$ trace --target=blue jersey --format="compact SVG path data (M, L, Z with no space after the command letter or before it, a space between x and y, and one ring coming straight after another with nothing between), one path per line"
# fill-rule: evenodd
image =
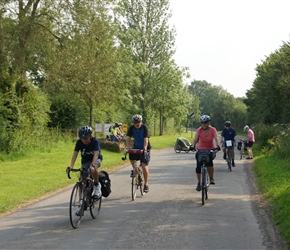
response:
M136 129L134 125L131 125L128 130L127 136L135 138L134 139L134 144L133 148L138 149L143 149L144 147L144 140L145 138L149 138L149 132L148 127L144 124L142 124L140 128L141 129ZM148 148L149 150L149 146L148 144Z
M236 133L234 129L232 128L229 129L229 130L226 128L224 128L221 134L221 136L223 136L225 141L229 140L234 141L234 137L236 136Z

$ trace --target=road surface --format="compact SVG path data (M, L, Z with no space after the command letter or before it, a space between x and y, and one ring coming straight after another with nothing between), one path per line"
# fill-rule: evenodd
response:
M135 201L131 201L130 184L130 170L129 161L124 167L110 174L112 185L112 193L108 198L104 198L99 218L93 220L88 211L85 215L79 228L73 230L69 222L68 207L71 188L65 190L25 208L4 217L0 218L0 249L287 249L277 233L269 215L268 208L260 198L253 181L251 161L243 160L236 160L236 167L229 173L220 151L215 160L215 175L216 185L210 185L209 198L203 207L201 203L201 193L195 191L196 185L194 153L175 153L172 148L158 151L152 151L150 166L150 192L141 198L139 194Z

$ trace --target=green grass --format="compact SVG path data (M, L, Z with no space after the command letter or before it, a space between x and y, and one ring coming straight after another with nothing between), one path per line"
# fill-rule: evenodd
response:
M77 175L72 172L72 180L68 179L65 172L66 167L70 164L72 154L75 145L73 141L69 142L64 142L62 141L52 147L45 149L45 151L37 149L24 155L15 155L8 157L2 157L0 163L0 181L1 185L0 194L0 215L13 210L18 207L28 203L43 196L44 195L68 186L77 180ZM116 169L124 164L121 158L125 153L116 153L105 150L101 150L104 157L101 168L109 172ZM156 136L149 138L153 146L153 150L171 147L175 144L176 138L172 135L167 135L163 136ZM182 136L190 138L190 133L184 134ZM80 154L76 162L80 162Z
M282 159L272 154L266 155L260 155L259 157L255 157L255 161L254 170L257 177L257 184L264 197L269 203L271 207L274 221L278 226L281 232L287 243L289 247L290 245L290 182L290 163L286 159Z

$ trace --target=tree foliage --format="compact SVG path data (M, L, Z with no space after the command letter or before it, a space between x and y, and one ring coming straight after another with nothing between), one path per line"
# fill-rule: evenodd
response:
M289 123L290 121L289 115L290 109L290 77L289 73L290 69L290 47L289 43L284 43L281 48L270 54L262 64L256 66L257 76L252 87L246 94L247 98L244 102L247 104L250 117L252 123L260 123L273 124L277 122L280 123Z

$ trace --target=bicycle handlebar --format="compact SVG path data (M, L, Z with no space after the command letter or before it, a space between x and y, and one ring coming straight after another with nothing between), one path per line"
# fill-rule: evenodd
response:
M145 151L141 149L127 149L125 152L124 157L122 157L122 160L126 160L128 152L130 154L141 154Z
M71 170L73 172L79 172L82 170L80 169L70 169L70 167L67 167L66 172L69 179L71 179L70 174Z

